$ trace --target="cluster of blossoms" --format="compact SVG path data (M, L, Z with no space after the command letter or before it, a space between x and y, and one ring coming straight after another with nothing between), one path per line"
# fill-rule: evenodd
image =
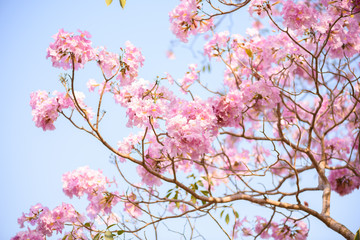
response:
M196 99L190 102L183 100L177 100L175 107L171 109L168 113L166 121L166 126L169 137L164 140L165 148L170 155L170 156L187 155L194 159L198 158L203 154L209 152L213 140L217 133L217 129L215 125L215 118L210 104L206 101L200 99Z
M142 215L142 211L141 210L137 205L135 202L136 200L136 196L135 194L131 194L126 197L126 201L124 205L124 211L128 213L131 217L135 218L135 219L141 216Z
M179 82L181 86L183 92L186 92L191 85L197 80L199 79L199 72L197 69L197 65L195 64L191 64L187 67L189 67L189 70L185 75Z
M30 212L26 214L24 213L18 220L18 222L23 229L25 223L29 223L30 225L35 226L36 224L36 229L32 230L28 227L28 231L19 232L12 240L32 239L36 240L41 239L41 240L46 239L46 236L49 237L56 231L56 233L61 233L64 229L66 223L70 224L79 222L82 217L79 213L76 212L73 206L69 204L63 203L63 204L55 208L51 211L46 207L42 206L41 204L37 204L30 208Z
M53 92L54 97L50 97L49 94L45 91L38 90L38 91L31 93L30 100L30 105L32 109L33 120L36 126L40 128L41 127L44 131L49 130L54 130L55 128L54 123L57 119L59 115L59 112L61 112L65 109L70 108L74 109L75 107L73 100L68 93L60 93L56 91ZM84 112L90 120L93 116L92 107L87 107L84 101L85 95L80 92L75 92L75 97L80 107Z
M118 80L120 80L122 86L128 85L132 83L136 78L138 75L139 67L142 67L145 60L145 59L140 50L140 49L136 48L129 40L125 44L126 48L124 50L124 54L122 62L125 66L120 70L120 74L117 77Z
M114 97L116 102L127 108L127 115L129 119L127 125L129 127L135 126L139 127L150 126L150 119L151 119L153 126L157 127L157 123L154 121L158 118L162 118L173 99L174 98L171 92L167 89L163 87L158 87L157 84L151 86L149 82L141 78L137 79L130 84L125 86L121 89L115 92Z
M239 127L243 120L244 114L249 109L256 112L262 111L262 112L270 110L275 108L277 103L279 103L281 99L280 98L279 90L273 86L271 82L266 82L261 80L253 83L244 83L240 85L241 89L239 90L232 90L226 95L219 98L215 98L213 101L213 110L217 119L217 124L221 127Z
M117 74L120 69L120 66L119 55L115 53L109 52L104 49L98 49L98 53L97 54L96 59L104 74L107 78L109 78Z
M359 189L360 187L360 176L359 172L356 176L355 172L354 172L347 168L339 168L341 169L332 170L329 175L328 178L331 185L332 190L336 192L340 195L343 196L349 194L355 189Z
M31 93L30 100L30 105L32 109L33 120L36 126L40 128L40 127L44 130L55 130L54 122L58 118L59 114L62 110L70 107L73 108L74 106L72 99L67 94L56 92L53 93L54 97L49 97L49 93L45 91L39 91L41 90Z
M241 220L237 220L235 225L237 229L241 229L239 233L244 236L258 236L262 239L285 240L291 240L295 239L299 240L303 240L307 239L308 233L308 229L306 224L302 221L297 221L290 219L283 219L278 223L273 221L269 223L265 218L260 216L256 216L255 225L253 229L245 225L249 223L246 217Z
M242 113L245 109L245 105L242 100L242 95L240 91L238 90L233 90L224 96L217 98L214 99L212 108L215 115L217 119L217 124L221 127L238 127L240 122L241 122Z
M87 194L87 198L90 202L87 208L87 212L90 218L94 219L99 213L107 214L111 213L112 207L118 203L119 199L115 196L119 194L116 192L112 193L107 190L107 185L110 185L112 183L99 171L93 170L86 166L85 167L81 167L71 172L65 173L62 178L63 184L63 190L65 194L71 198L75 196L80 198L82 195Z
M170 27L171 31L183 42L187 42L190 35L195 35L199 33L203 33L208 31L213 25L212 19L204 20L203 16L199 15L200 4L200 0L181 0L181 3L169 13L170 21L171 26Z
M88 32L84 31L85 32L79 31L80 35L74 35L74 33L70 33L60 29L58 33L53 36L55 42L50 44L49 48L47 50L47 58L50 57L54 67L62 68L65 70L73 68L72 61L74 61L75 69L83 68L85 63L89 61L94 60L96 56L94 50L91 45L92 44L90 40L91 36Z
M317 16L317 12L314 7L306 5L305 3L301 3L299 2L295 3L291 0L289 0L284 3L282 11L280 14L283 16L284 21L284 25L288 27L293 30L301 29L305 29L308 28L316 23L318 19Z

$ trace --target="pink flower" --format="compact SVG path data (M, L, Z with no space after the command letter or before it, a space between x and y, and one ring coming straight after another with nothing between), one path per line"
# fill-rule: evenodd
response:
M117 74L120 67L119 55L111 52L106 51L105 49L101 49L97 54L96 58L97 62L105 76L107 77L105 78L110 78Z
M352 171L347 168L344 168L340 169L332 170L329 175L328 178L331 185L331 188L341 196L342 196L346 195L350 193L355 189L359 189L360 185L360 177L356 176Z
M129 133L131 134L127 137L122 140L124 141L119 141L117 145L118 145L118 151L123 154L130 154L131 152L135 147L142 139L144 136L144 131L142 131L138 133L134 135L135 134ZM120 158L120 161L123 162L126 160L124 158Z
M171 85L174 84L174 79L169 73L165 72L166 76L166 78Z
M30 208L30 212L27 214L23 214L23 216L18 219L18 223L23 227L25 222L29 222L31 225L36 226L36 231L30 230L27 232L21 232L17 234L18 235L12 239L44 239L45 236L52 237L53 232L62 233L66 223L69 224L77 222L81 217L75 210L73 206L69 204L63 203L62 205L57 207L51 211L47 207L43 207L40 203ZM27 238L21 238L23 237L29 237Z
M50 57L54 67L62 68L65 70L72 68L72 58L74 59L75 67L76 71L79 68L83 68L85 63L95 59L95 54L93 49L91 45L91 41L88 39L91 37L89 33L85 31L83 32L79 30L80 35L74 35L74 33L70 33L66 32L61 28L58 33L53 36L55 42L50 44L49 48L47 50L47 58Z
M280 97L280 93L278 89L274 86L273 86L271 82L267 82L263 80L260 80L255 82L251 84L249 83L244 86L241 90L243 97L242 101L246 104L247 104L247 106L256 108L260 110L262 109L266 110L267 109L271 109L275 108L277 104L281 101Z
M101 171L92 170L88 166L84 166L77 169L71 172L64 173L62 177L63 189L64 193L71 198L74 196L81 197L84 193L90 195L95 195L103 192L106 190L106 186L110 181L103 175Z
M216 117L216 122L219 127L239 127L242 120L242 112L245 108L245 104L243 103L242 94L239 90L235 90L230 92L226 95L219 98L215 98L213 101L213 111Z
M54 130L55 128L54 123L58 117L60 112L64 109L71 107L72 109L74 106L72 100L69 95L62 93L54 92L55 97L49 97L49 94L45 91L40 91L31 93L30 98L30 105L32 108L33 121L37 127L41 127L44 131L49 130Z
M171 157L183 154L195 159L201 156L201 155L210 151L212 142L214 137L217 133L217 129L215 123L215 117L209 103L205 101L201 101L200 99L196 99L190 102L179 100L175 103L173 103L176 107L171 109L168 113L166 121L166 125L169 137L164 140L164 145Z
M102 173L101 171L92 170L87 166L81 167L71 172L65 173L62 178L63 184L63 190L65 194L71 198L74 196L80 197L87 193L87 198L90 202L87 208L87 212L90 218L94 219L99 213L106 214L110 213L113 206L117 204L119 201L117 192L109 192L106 187L110 182Z
M198 10L200 7L200 1L196 0L181 0L181 3L176 7L169 13L170 23L170 28L173 33L183 42L187 42L189 35L195 35L198 33L203 33L209 30L213 25L212 19L202 20L202 16L198 15Z
M256 234L259 234L261 232L260 238L261 237L263 239L269 239L270 237L269 230L269 226L267 226L268 223L266 219L262 217L258 216L256 216L257 221L256 219L257 224L255 226L255 230L254 230Z
M296 30L304 28L308 28L313 24L317 22L317 12L314 8L310 7L305 4L300 2L296 3L295 3L291 0L287 0L284 4L281 14L283 15L284 19L284 25L294 30Z
M215 33L215 34L210 41L205 44L204 47L204 54L208 56L210 60L211 57L218 56L219 52L219 51L215 50L218 49L225 48L229 42L230 41L229 32L227 31L223 31L225 32Z
M283 219L281 224L276 223L272 223L271 226L272 233L271 236L272 237L276 240L295 240L293 239L300 240L306 240L308 235L308 229L306 224L302 221L295 221L291 219Z
M99 85L96 81L95 79L89 79L89 80L86 85L87 85L89 92L93 92L95 88L99 86Z
M140 217L142 215L142 211L141 210L138 206L139 205L135 202L136 198L136 195L132 193L126 197L126 201L124 205L124 211L126 211L131 217L136 218Z
M140 50L140 49L136 48L130 41L125 42L126 47L124 51L124 56L121 60L123 64L126 66L122 69L120 74L118 74L117 79L120 80L121 85L124 86L128 85L135 81L135 80L138 75L139 67L142 67L145 60L145 59Z
M174 52L170 50L166 51L166 57L171 60L175 60L176 58Z
M189 67L189 70L181 80L180 78L180 84L183 92L186 93L188 89L195 81L199 79L199 72L200 71L196 70L197 66L196 64L191 64L187 67Z
M17 233L16 236L12 237L11 240L44 240L47 238L44 235L39 232L35 230L28 229L27 231L22 231Z

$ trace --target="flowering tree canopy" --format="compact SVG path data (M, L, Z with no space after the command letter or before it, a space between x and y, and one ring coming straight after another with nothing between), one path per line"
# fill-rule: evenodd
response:
M182 0L169 14L170 29L179 41L186 43L192 37L204 37L206 42L202 50L207 62L213 62L224 67L222 89L213 89L201 75L200 63L189 63L188 70L181 79L175 80L168 72L151 81L139 77L139 70L146 62L141 50L128 41L118 53L109 52L106 48L93 46L87 31L70 32L60 29L47 50L47 57L55 67L66 71L60 78L63 90L51 92L40 90L32 93L30 102L34 124L45 131L54 130L57 118L63 117L76 129L92 136L113 154L113 163L121 178L130 186L127 192L118 192L116 179L107 178L101 171L84 166L63 175L63 191L70 198L88 198L86 213L82 213L69 203L63 203L51 210L39 203L33 206L17 220L25 229L11 239L45 239L57 234L64 239L123 239L126 234L143 240L140 232L153 231L156 237L160 223L177 218L186 220L190 226L189 238L193 237L196 218L208 216L216 222L226 239L307 239L309 217L315 218L346 239L355 239L355 234L331 216L331 194L347 195L360 188L360 63L360 0L331 1L255 0L234 1L228 0ZM106 96L111 96L114 102L126 110L127 127L133 129L133 133L117 142L111 142L102 134L101 123L106 116L102 106ZM244 35L232 34L228 31L218 31L216 20L234 13L245 6L254 22ZM93 79L83 83L76 78L76 71L91 66L89 62L95 63L104 78L100 82ZM241 204L245 200L271 212L270 217L256 216L252 219L241 215ZM97 103L91 106L85 99L85 94L75 90L75 83L87 86L89 93L98 97ZM321 208L317 209L303 196L310 192L321 193ZM132 163L131 174L137 174L142 181L136 184L128 179L122 166L127 163ZM194 86L203 88L207 93L203 98L195 95ZM309 176L317 177L315 182L303 181ZM124 9L126 1L119 1Z

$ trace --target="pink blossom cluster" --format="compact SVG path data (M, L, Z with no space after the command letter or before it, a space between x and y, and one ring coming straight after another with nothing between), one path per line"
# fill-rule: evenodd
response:
M233 90L224 96L217 98L213 98L212 108L217 120L216 120L218 127L239 127L242 123L243 114L250 108L251 110L256 112L260 111L265 112L270 110L276 107L277 103L281 102L280 96L280 92L271 82L267 82L263 80L252 82L240 84L241 90Z
M336 192L340 195L343 196L349 194L355 189L359 189L360 187L360 177L354 173L354 172L347 168L342 168L330 171L328 178L331 185L332 190Z
M293 61L299 62L299 66L304 58L310 56L306 52L293 42L289 36L285 33L281 33L264 37L259 35L257 31L248 31L251 35L244 37L235 33L230 37L227 32L216 33L211 40L205 44L204 53L211 58L218 60L222 59L226 62L227 66L224 73L224 83L231 89L238 89L243 81L246 82L251 78L259 79L268 79L272 76L272 82L277 81L281 84L288 85L292 82L296 75L300 75L306 79L310 78L305 73L306 67L299 68L297 64L290 64L289 68L285 70L289 78L278 77L277 73L284 70L283 66L289 64L288 57L290 55L299 57L293 59ZM314 46L310 45L307 47L311 50ZM252 65L249 64L249 59L251 59Z
M136 168L136 170L138 174L141 178L141 182L151 187L154 186L161 186L162 184L161 180L159 178L152 174L142 166L140 165L139 164ZM154 171L159 173L163 173L165 169L164 169L160 163L149 158L148 159L147 157L146 162L147 167L148 167Z
M150 82L142 78L139 78L130 84L123 86L120 90L120 88L115 91L114 96L115 102L119 104L124 107L127 107L129 103L131 103L134 98L138 98L149 97L151 96L149 95L146 96L146 92L151 89L150 84Z
M217 129L215 123L215 118L211 106L208 102L196 99L190 103L184 100L178 100L176 104L176 108L171 109L171 112L169 112L166 120L166 127L169 137L164 140L165 148L170 155L171 156L176 156L180 155L189 156L194 159L196 159L209 151L214 137L217 133Z
M47 207L43 207L40 203L30 208L30 212L26 214L25 213L17 220L21 227L24 227L24 223L27 222L33 226L37 225L35 230L31 230L28 227L28 231L23 232L19 232L12 240L23 239L46 239L46 236L50 237L56 230L56 233L61 233L64 229L66 223L70 224L78 222L81 217L75 210L73 206L70 204L63 203L62 205L58 206L51 211Z
M73 108L74 106L72 99L70 98L68 94L56 92L53 93L54 97L49 97L49 94L45 91L38 90L38 91L31 93L30 98L30 105L32 109L33 120L36 126L41 127L44 131L49 130L54 130L55 128L54 123L62 110L70 107Z
M218 57L220 52L221 52L221 49L226 47L230 40L229 31L222 31L224 32L216 33L214 34L210 41L207 42L204 46L204 54L208 56L210 60L211 57Z
M271 109L275 108L277 104L281 101L280 96L280 92L278 88L274 86L271 82L267 82L263 80L261 80L253 83L251 83L245 84L244 88L241 89L243 96L241 97L243 97L242 101L250 107L251 106L257 109Z
M152 120L159 118L165 114L168 103L167 99L158 99L155 101L151 98L132 98L131 102L128 103L126 112L129 119L127 126L129 127L133 126L142 127L147 126L151 127L150 122L157 128L158 124Z
M212 105L213 111L217 119L217 125L220 127L238 127L242 119L242 113L245 109L245 105L242 98L242 92L238 90L233 90L224 96L214 99Z
M127 194L126 199L124 205L124 211L128 213L131 217L136 218L140 217L142 214L142 210L141 210L136 202L136 198L137 198L135 194L132 193L128 195Z
M183 42L187 42L190 35L195 35L199 33L203 33L209 30L213 25L212 19L204 20L201 18L204 16L199 15L200 4L200 0L181 0L181 3L177 6L169 13L170 23L170 28L173 33L178 38Z
M118 54L106 51L106 49L99 49L99 51L96 56L96 58L97 62L105 76L107 77L105 78L110 78L116 75L120 69L119 70L120 66L119 56Z
M87 32L78 30L79 35L74 35L74 33L70 33L60 29L58 33L53 36L55 42L50 44L47 50L47 58L50 57L54 67L62 68L65 70L72 68L72 57L75 64L74 68L76 69L83 68L85 63L89 61L94 60L96 56L94 50L91 45L91 41L88 39L92 36Z
M299 2L295 3L291 0L289 0L284 3L281 15L283 15L284 23L284 25L288 27L293 30L301 29L304 28L308 28L313 25L318 21L317 14L317 12L314 7L310 6L309 6L304 3Z
M16 234L16 236L12 237L11 240L44 240L46 239L44 235L35 230L31 230L29 227L27 231L21 231Z
M128 40L125 44L126 48L124 50L124 55L122 59L123 64L125 64L125 65L121 71L119 75L118 73L117 79L120 80L122 86L128 85L132 83L136 78L138 75L139 68L143 66L145 59L141 52L139 48L137 48L129 41Z
M73 171L63 174L62 178L63 186L63 190L66 195L71 198L74 196L79 197L83 196L85 194L91 195L101 193L106 191L106 186L110 181L103 175L101 171L92 170L88 166L84 166L77 169Z
M135 145L136 145L141 142L141 141L144 136L144 131L142 131L136 134L134 134L130 133L130 135L124 138L123 141L119 141L117 145L118 145L118 150L120 153L129 155L131 152L135 147ZM125 159L120 157L119 160L124 163Z
M307 239L308 233L308 229L306 224L302 221L296 221L292 219L283 219L278 223L273 220L270 224L264 217L256 216L255 225L253 229L245 226L248 221L245 216L245 218L241 220L238 220L236 224L235 223L236 228L241 228L242 236L258 236L262 239L285 240L292 240L296 239L299 240L303 240Z
M188 89L195 81L199 79L199 72L197 69L197 64L191 64L188 66L189 70L182 79L180 79L179 83L180 83L182 91L186 93Z
M346 159L349 153L350 153L350 149L349 142L351 142L351 139L347 137L342 138L336 137L333 138L325 141L326 154L330 157L338 159Z
M160 186L163 184L159 178L152 174L146 169L149 169L159 174L163 174L166 170L167 162L157 160L164 158L163 146L161 142L162 138L160 137L156 138L154 134L150 132L146 136L147 149L146 149L144 161L144 165L138 165L136 169L138 174L141 178L141 182L151 187L154 186Z
M266 16L266 10L270 11L272 9L269 9L270 4L267 3L270 1L264 0L254 0L249 3L249 8L248 10L251 16L255 13L262 18Z
M100 213L111 213L111 208L119 202L119 200L116 196L117 192L112 193L107 191L107 185L111 183L102 173L101 171L92 170L87 166L81 167L73 171L65 173L62 178L63 184L63 190L65 194L71 198L74 196L80 197L87 193L87 198L90 202L87 208L87 212L89 216L93 219Z
M300 240L306 240L308 235L308 231L309 231L305 222L301 221L296 221L289 219L284 219L283 218L282 223L273 223L272 226L272 235L271 235L274 239L275 240L291 240L295 239Z
M129 119L127 125L129 127L135 126L140 127L146 126L151 127L150 121L152 121L153 126L157 127L156 118L162 118L165 114L171 102L174 98L172 92L165 88L164 87L150 86L150 83L141 78L136 80L130 84L125 86L114 94L115 101L128 109L126 112Z

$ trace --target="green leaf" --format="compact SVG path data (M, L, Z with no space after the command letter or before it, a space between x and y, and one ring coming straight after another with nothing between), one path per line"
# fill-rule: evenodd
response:
M203 193L203 195L208 196L209 194L209 192L204 190L201 190L201 193Z
M110 225L106 228L109 229L114 226L118 224L113 224L111 225Z
M126 2L126 0L119 0L120 2L121 7L124 9Z
M98 240L100 237L100 232L98 233L94 236L93 240Z
M112 0L105 0L105 1L108 7L112 2Z
M122 230L118 230L117 233L117 235L121 235L125 232Z
M196 204L197 199L192 195L191 197L191 201L195 204Z
M87 222L83 225L87 228L91 228L91 226L90 222Z
M229 215L228 213L225 218L226 225L227 224L228 224L230 220Z
M224 210L222 210L220 214L220 218L221 218L224 212Z
M234 210L233 212L236 218L239 218L239 216L238 212Z
M356 232L354 240L360 240L360 229Z
M112 233L108 230L107 230L104 235L105 236L105 240L113 240L114 239Z

